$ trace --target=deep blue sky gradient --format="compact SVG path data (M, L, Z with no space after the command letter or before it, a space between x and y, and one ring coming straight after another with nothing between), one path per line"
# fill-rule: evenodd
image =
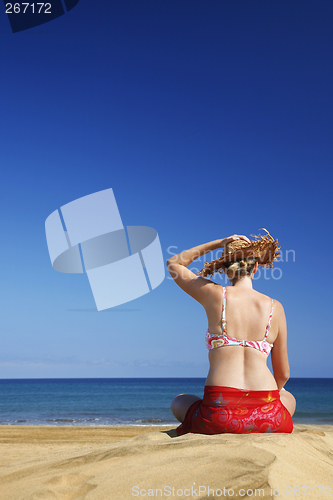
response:
M113 188L124 225L149 225L158 231L165 259L173 252L232 234L255 234L264 226L281 242L283 262L277 264L275 278L255 280L255 288L282 302L286 310L291 377L332 377L331 269L332 230L333 2L326 0L233 1L217 0L123 0L119 2L82 0L67 14L47 24L13 35L4 10L0 16L1 106L0 137L2 236L0 378L49 377L131 377L206 376L208 365L204 336L207 325L204 309L167 278L155 291L127 304L98 314L86 275L59 274L52 269L46 245L44 222L51 212L70 201L107 188ZM286 250L294 250L295 257L286 262Z

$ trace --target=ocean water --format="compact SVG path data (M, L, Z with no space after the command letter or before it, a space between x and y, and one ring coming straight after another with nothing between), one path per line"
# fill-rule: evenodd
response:
M203 396L205 378L187 378L125 379L0 379L0 425L52 425L56 426L67 425L101 426L128 425L178 425L178 421L173 416L170 409L170 402L178 393L188 393ZM307 378L295 378L288 381L286 388L296 396L297 408L293 418L294 423L317 424L333 424L333 379Z

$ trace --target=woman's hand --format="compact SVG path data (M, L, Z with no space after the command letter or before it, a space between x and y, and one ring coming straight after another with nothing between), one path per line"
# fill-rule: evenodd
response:
M247 236L234 234L234 235L228 237L221 240L220 248L224 247L230 243L230 242L242 239L243 241L244 239L247 243L251 243L251 241L246 237Z

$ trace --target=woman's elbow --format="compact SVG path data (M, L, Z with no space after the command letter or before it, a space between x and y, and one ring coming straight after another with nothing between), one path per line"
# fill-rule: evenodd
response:
M167 268L169 269L169 267L174 266L172 265L178 264L178 255L174 256L173 256L168 259L166 263Z
M280 378L285 380L285 381L289 380L290 376L290 372L289 368L285 370L283 370L280 374Z
M290 378L290 368L288 363L288 366L283 367L283 368L280 373L282 379L283 378L287 380Z
M177 273L176 266L175 267L174 262L170 262L171 259L170 259L166 262L166 266L169 273L172 278L173 279L175 280L178 276L178 271Z
M174 262L170 261L172 260L170 258L166 263L167 270L168 270L170 274L173 272Z
M288 371L289 372L285 372L281 374L280 375L278 378L280 382L283 382L283 385L286 384L290 377L290 372Z
M285 384L289 379L290 377L290 371L289 366L287 369L287 367L283 369L279 368L279 369L273 367L274 377Z

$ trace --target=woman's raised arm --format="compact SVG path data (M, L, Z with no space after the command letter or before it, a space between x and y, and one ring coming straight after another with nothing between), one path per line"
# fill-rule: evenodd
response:
M170 274L178 286L200 303L203 304L207 295L207 286L211 286L212 282L195 274L186 267L198 258L206 254L219 248L222 248L232 241L243 239L248 242L251 242L246 236L238 235L234 235L229 237L212 241L189 249L171 257L167 262L167 267Z

